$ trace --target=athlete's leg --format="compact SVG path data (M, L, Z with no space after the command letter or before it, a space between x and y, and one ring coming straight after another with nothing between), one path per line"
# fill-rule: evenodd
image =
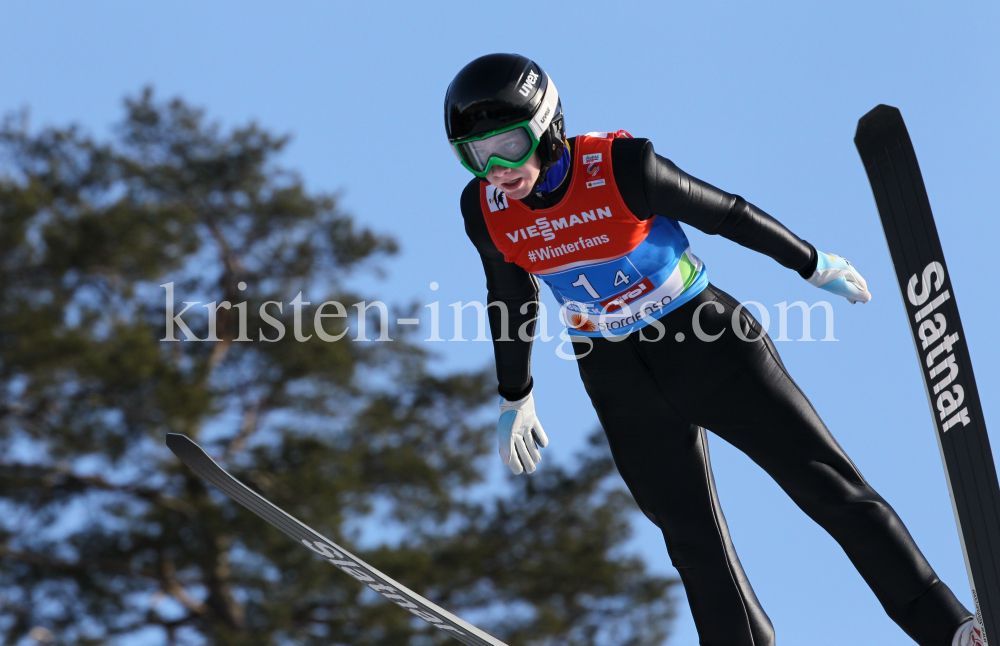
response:
M731 541L715 490L704 430L681 418L660 393L648 368L639 357L633 338L616 343L597 338L590 353L579 361L580 373L610 443L616 465L642 511L662 530L671 560L681 576L702 646L773 646L773 629L748 582ZM577 344L577 354L582 354L585 348Z
M736 315L742 332L756 342L740 341L731 326L735 301L709 286L703 299L721 303L724 311L717 314L713 302L703 309L701 322L709 335L724 332L716 341L706 343L693 339L672 345L644 343L644 353L650 357L658 383L680 415L706 427L747 454L767 471L801 508L837 540L891 617L921 646L948 646L956 628L970 616L930 567L894 510L872 489L829 432L803 393L787 374L773 345L749 314ZM678 372L677 367L686 365L687 375ZM692 380L691 371L700 375Z

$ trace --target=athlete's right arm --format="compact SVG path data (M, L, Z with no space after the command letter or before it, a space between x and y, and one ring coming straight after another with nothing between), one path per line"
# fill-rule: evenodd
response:
M495 306L487 308L493 340L499 395L510 401L521 400L531 392L532 382L530 371L531 340L534 334L538 305L538 284L536 279L518 265L506 261L489 234L480 203L480 195L484 183L474 178L462 193L461 208L467 234L479 252L486 276L487 290L487 304L500 303L507 311L507 325L504 331L502 312ZM524 326L524 341L520 332Z

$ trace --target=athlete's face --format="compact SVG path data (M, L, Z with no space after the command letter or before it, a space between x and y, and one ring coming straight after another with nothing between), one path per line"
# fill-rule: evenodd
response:
M526 163L517 168L510 168L502 166L495 166L491 168L486 178L490 184L504 191L508 199L522 199L528 196L538 179L541 168L540 157L535 152Z

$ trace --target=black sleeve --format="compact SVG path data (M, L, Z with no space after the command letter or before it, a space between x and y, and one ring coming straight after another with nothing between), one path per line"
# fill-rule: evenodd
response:
M488 313L493 340L499 394L507 400L521 399L531 392L530 355L538 307L538 285L536 279L518 265L507 262L491 238L482 213L479 194L483 185L478 179L473 179L462 192L461 208L467 234L479 252L486 276ZM508 318L505 335L502 311L504 307ZM522 341L520 331L526 325L523 337L530 340Z
M727 193L687 174L669 160L656 154L650 140L619 138L612 143L612 163L615 181L628 208L640 219L663 215L713 235L720 235L750 249L769 256L784 266L797 271L806 279L816 270L816 248L799 238L771 216L738 196Z

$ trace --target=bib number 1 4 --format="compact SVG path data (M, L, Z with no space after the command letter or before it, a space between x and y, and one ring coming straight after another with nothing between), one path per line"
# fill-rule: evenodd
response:
M575 287L583 287L591 297L595 299L600 298L600 295L587 278L585 274L580 273L576 281L570 284ZM631 280L631 276L619 269L615 275L613 284L616 288L621 285L628 285Z

